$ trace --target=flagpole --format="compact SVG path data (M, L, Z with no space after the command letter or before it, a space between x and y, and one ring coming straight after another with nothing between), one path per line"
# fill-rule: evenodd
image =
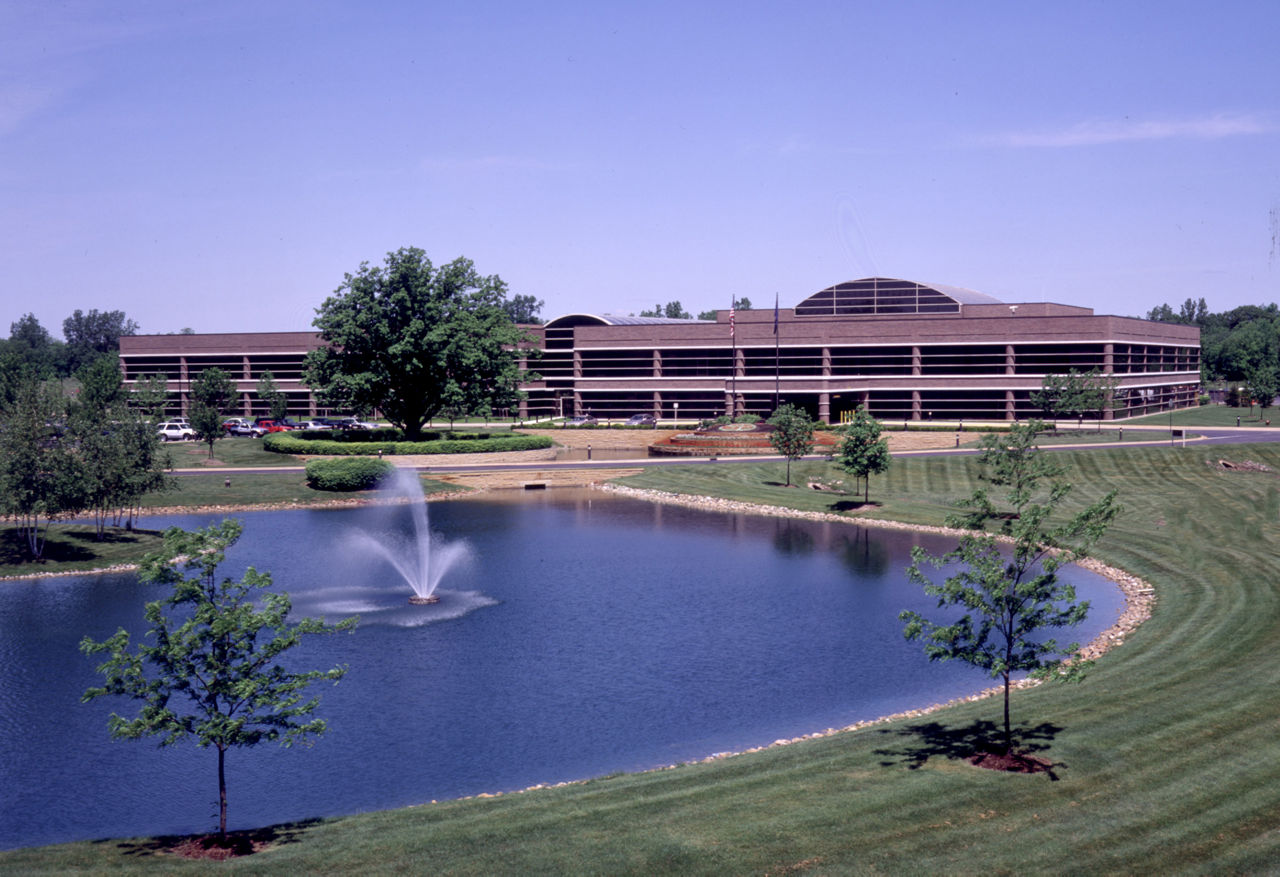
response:
M735 418L737 414L736 391L736 376L737 368L736 353L735 300L731 298L730 319L731 351L731 386L730 417Z
M778 293L775 291L775 302L773 330L775 338L775 386L774 409L776 412L780 403L780 346L779 323Z

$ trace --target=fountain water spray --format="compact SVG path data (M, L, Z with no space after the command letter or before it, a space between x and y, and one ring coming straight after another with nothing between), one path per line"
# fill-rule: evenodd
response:
M449 543L433 538L429 528L428 508L418 475L414 470L400 469L390 478L390 489L394 495L407 501L411 513L412 527L408 538L393 538L386 535L375 536L366 532L359 534L360 541L391 564L414 591L408 602L415 605L426 605L438 602L440 598L435 592L438 584L448 570L469 556L467 544L459 542Z

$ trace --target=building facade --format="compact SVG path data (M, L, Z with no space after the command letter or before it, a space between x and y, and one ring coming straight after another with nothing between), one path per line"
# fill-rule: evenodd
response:
M767 416L780 402L798 405L825 422L837 422L861 404L883 420L1005 420L1040 415L1030 398L1048 375L1098 368L1117 382L1116 407L1098 416L1121 417L1195 404L1199 388L1199 329L1127 317L1095 315L1091 309L1052 303L1004 303L984 294L954 287L883 278L868 278L828 287L790 308L718 312L716 320L680 320L599 314L568 314L529 330L538 353L526 362L531 374L517 416L552 417L588 413L604 419L649 412L662 419L691 419L746 412ZM266 407L256 397L256 380L268 369L289 398L294 416L323 414L300 379L302 357L323 342L313 332L218 335L135 336L121 339L121 360L127 381L162 372L174 386L175 406L186 406L185 390L202 369L216 364L237 378L244 414L255 414Z

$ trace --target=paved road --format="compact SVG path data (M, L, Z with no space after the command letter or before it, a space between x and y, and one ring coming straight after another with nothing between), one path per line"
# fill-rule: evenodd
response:
M538 469L608 469L706 465L713 462L724 464L745 464L766 461L782 461L782 456L728 456L716 458L694 457L640 457L631 460L555 461L542 460L524 463L476 464L442 466L417 466L418 471L443 473L516 471ZM1185 440L1188 446L1208 444L1236 444L1280 441L1280 428L1242 427L1187 428L1187 432L1196 435ZM1124 446L1168 446L1171 441L1168 427L1126 426ZM180 469L172 473L178 476L209 474L262 474L274 472L302 472L303 466L281 466L277 467ZM968 455L980 453L977 449L960 448L898 451L893 454L900 457L915 456ZM1078 443L1055 446L1049 444L1044 446L1047 451L1116 446L1114 442L1094 444ZM1177 439L1171 442L1181 447L1183 440ZM805 459L825 459L820 454Z

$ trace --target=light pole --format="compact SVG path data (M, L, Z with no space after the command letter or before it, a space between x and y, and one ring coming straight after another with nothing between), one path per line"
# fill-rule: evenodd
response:
M676 402L672 404L674 409L673 420L674 421L673 425L678 426L679 413L679 404L680 403Z

